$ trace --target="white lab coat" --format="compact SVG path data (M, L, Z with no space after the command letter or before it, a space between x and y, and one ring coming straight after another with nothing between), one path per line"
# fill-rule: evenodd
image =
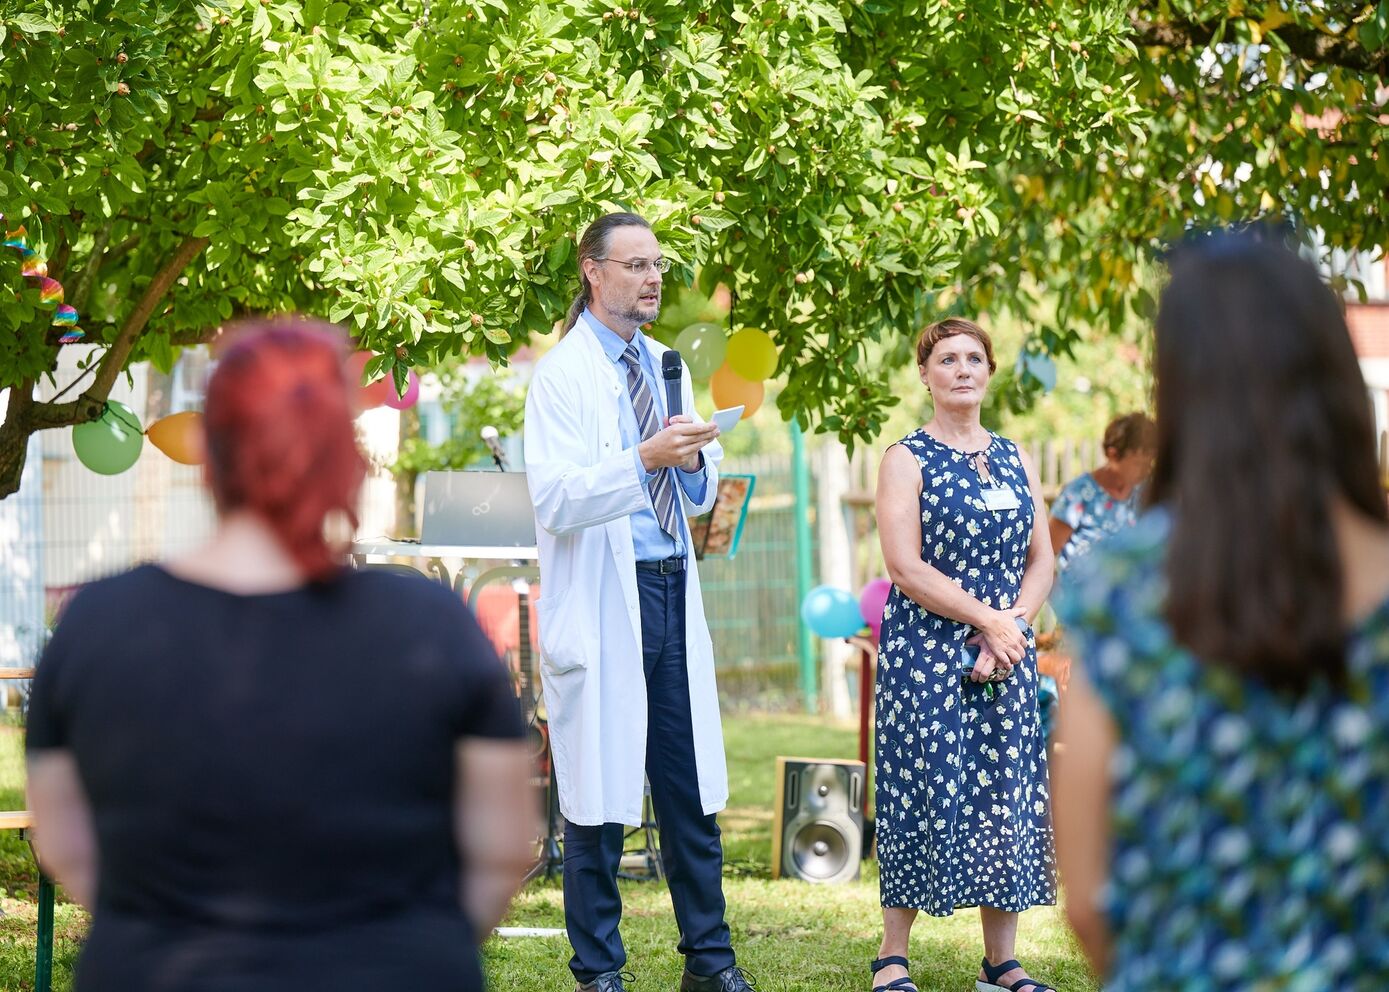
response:
M568 821L581 825L641 823L647 734L647 714L640 615L630 514L652 506L632 450L623 448L619 424L620 404L629 403L626 383L583 318L539 363L528 391L525 415L525 458L529 487L536 514L542 597L535 603L539 625L542 682L561 810ZM686 637L689 690L700 799L706 815L726 806L728 787L711 641L703 607L694 555L690 554L686 576ZM714 503L722 451L716 440L703 450L707 474L705 500L696 507L675 487L691 514L708 510ZM697 419L688 368L683 368L682 409ZM657 368L666 349L648 337Z

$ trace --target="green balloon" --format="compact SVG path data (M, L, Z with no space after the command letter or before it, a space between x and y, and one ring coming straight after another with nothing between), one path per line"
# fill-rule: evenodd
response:
M724 362L727 345L727 340L720 325L708 322L700 322L689 325L680 332L676 339L675 346L688 366L693 377L702 379L711 376Z
M129 469L137 461L143 445L143 434L138 419L129 407L117 401L108 401L106 409L99 419L74 426L72 433L73 448L79 460L92 471L104 475L117 475Z

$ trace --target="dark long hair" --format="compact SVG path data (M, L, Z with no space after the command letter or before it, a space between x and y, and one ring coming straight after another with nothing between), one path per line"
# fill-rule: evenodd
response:
M1339 686L1345 679L1344 578L1333 521L1333 507L1341 500L1372 519L1386 521L1385 495L1380 486L1371 408L1340 305L1311 264L1265 236L1223 233L1177 250L1170 259L1171 279L1161 297L1156 333L1157 456L1148 499L1172 507L1174 523L1166 562L1169 586L1166 615L1177 640L1201 659L1253 676L1280 690L1301 691L1320 676Z
M574 299L568 312L561 336L568 333L591 300L591 287L583 268L584 259L607 257L611 232L618 227L628 226L651 227L646 220L633 213L619 212L601 216L590 224L580 240L578 250L578 264L581 287L579 294Z

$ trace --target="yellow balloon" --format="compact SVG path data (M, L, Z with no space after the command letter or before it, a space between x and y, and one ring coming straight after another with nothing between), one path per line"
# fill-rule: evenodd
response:
M726 363L736 374L749 381L761 381L773 375L776 369L778 358L777 349L771 338L764 331L753 328L745 328L735 333L727 342Z
M150 442L174 461L187 465L201 464L205 458L205 450L201 412L186 411L165 417L151 425L146 433Z
M726 363L712 374L710 381L711 394L717 407L722 410L742 404L744 408L740 419L746 419L756 412L764 400L765 389L762 381L750 381L740 376Z

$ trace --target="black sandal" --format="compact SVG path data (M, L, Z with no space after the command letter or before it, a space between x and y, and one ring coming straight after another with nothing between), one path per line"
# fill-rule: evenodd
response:
M1011 985L999 984L998 979L1009 971L1021 968L1020 962L1011 959L996 966L991 966L986 958L980 962L987 981L976 980L976 992L1056 992L1054 987L1029 977L1020 979Z
M871 992L919 992L917 987L908 975L879 986L875 986ZM870 966L872 975L886 967L897 965L909 970L908 958L896 955L873 960Z

